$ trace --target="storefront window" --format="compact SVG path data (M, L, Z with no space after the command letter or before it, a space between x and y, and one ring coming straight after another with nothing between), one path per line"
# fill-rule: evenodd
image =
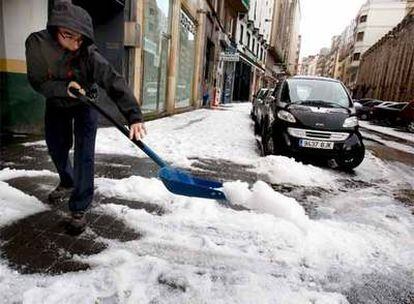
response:
M142 93L142 108L143 112L160 112L164 110L165 106L167 79L167 71L168 51L170 35L171 12L172 0L145 0L145 16L143 44L143 70Z
M188 15L188 14L181 10L180 23L179 56L177 63L177 69L176 100L175 108L190 106L192 99L192 93L194 69L195 64L196 30L195 24Z

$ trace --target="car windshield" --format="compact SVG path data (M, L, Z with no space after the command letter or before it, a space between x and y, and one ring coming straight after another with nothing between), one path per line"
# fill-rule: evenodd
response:
M281 99L288 102L294 103L323 106L327 106L331 107L336 105L339 107L349 107L350 103L349 98L344 87L338 82L309 79L289 79L285 84L283 88Z

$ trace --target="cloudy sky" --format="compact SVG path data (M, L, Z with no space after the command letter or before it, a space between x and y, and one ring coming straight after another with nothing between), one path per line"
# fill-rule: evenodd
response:
M332 35L339 35L357 14L361 5L367 1L365 0L301 0L301 11L302 17L301 28L302 40L301 57L318 53L322 47L330 47Z

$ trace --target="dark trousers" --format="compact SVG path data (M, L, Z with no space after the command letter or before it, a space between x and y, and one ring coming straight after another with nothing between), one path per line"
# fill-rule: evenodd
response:
M75 187L69 200L69 209L72 211L81 211L86 210L92 201L94 189L94 162L95 142L97 127L97 112L88 106L80 104L70 108L63 108L47 104L45 116L45 137L49 152L60 178L60 185L67 187ZM74 165L72 166L69 156L69 152L73 144L73 136L75 141L74 154Z

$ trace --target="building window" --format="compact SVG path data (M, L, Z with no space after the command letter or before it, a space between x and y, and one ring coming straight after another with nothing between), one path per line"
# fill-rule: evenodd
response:
M367 15L363 15L361 16L360 17L359 22L362 23L366 22L367 20Z
M355 40L359 41L363 41L364 37L364 32L358 32L357 35L357 39Z
M253 55L255 52L256 41L253 37L252 50Z
M195 50L196 42L195 38L196 34L196 28L195 24L188 14L181 9L180 26L179 55L177 62L177 72L176 95L176 101L175 108L190 106L192 102L193 92L192 88L193 86L193 81L195 61Z
M260 59L262 62L263 58L263 48L260 48Z
M153 112L162 112L165 108L167 80L167 66L169 47L169 40L171 17L172 0L166 1L157 0L150 5L146 5L145 12L145 22L143 28L143 68L141 97L142 103L142 109L144 113Z
M250 43L251 37L250 33L247 33L247 48L250 49Z
M353 61L359 61L360 59L360 55L362 54L358 53L354 53L353 56Z
M244 32L244 26L242 25L240 25L240 36L239 43L242 44L243 44Z
M259 57L259 51L260 45L258 42L256 49L256 57Z

